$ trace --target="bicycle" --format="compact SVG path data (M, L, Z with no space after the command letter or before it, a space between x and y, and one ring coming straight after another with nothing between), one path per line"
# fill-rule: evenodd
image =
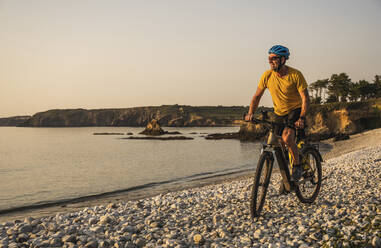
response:
M267 120L267 112L262 112L262 119L253 118L250 122L257 124L263 124L265 128L270 130L267 142L268 143L262 144L261 152L254 178L254 183L252 189L250 203L250 210L252 218L258 217L263 208L267 191L270 181L274 160L274 155L277 160L285 190L289 192L294 191L298 199L303 203L313 203L317 196L321 187L322 175L322 169L321 164L323 160L319 151L318 145L308 143L303 136L304 132L300 130L296 138L297 145L299 150L299 155L303 170L302 177L298 182L294 182L291 178L290 171L292 171L293 157L286 147L282 145L281 137L274 132L276 126L283 124L270 121ZM313 189L309 194L307 189Z

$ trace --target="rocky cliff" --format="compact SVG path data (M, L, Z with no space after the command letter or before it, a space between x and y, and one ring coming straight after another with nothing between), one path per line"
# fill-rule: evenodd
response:
M347 134L349 135L361 132L368 129L372 129L381 127L381 98L375 99L364 102L344 103L327 104L320 106L312 106L310 113L307 117L308 128L307 133L313 140L330 138L340 134Z
M346 134L351 135L368 129L381 128L381 98L375 99L364 102L344 103L335 103L320 105L312 105L307 116L307 128L306 133L310 140L316 140L327 139L339 135ZM266 133L262 126L263 125L256 125L249 123L242 123L239 133L242 140L255 140L264 136Z
M158 120L161 126L183 127L194 126L223 126L236 125L238 120L242 119L242 115L248 111L248 107L238 106L227 107L221 106L212 107L212 106L197 107L182 105L165 105L154 107L142 107L119 109L101 109L93 110L79 109L51 110L44 112L37 113L23 122L18 124L18 126L37 127L72 127L95 126L146 126L150 120L154 119Z
M15 117L0 118L0 126L17 126L25 122L31 118L31 116L13 116Z

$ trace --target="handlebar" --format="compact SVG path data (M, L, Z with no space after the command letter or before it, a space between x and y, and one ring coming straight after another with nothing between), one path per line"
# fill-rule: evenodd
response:
M264 124L264 127L268 129L268 130L275 131L277 126L281 126L287 124L284 122L276 122L267 120L268 118L267 113L266 111L262 111L262 117L261 119L255 118L252 116L251 120L247 121L245 119L246 114L245 116L244 114L243 120L246 122L250 122L256 124ZM294 126L296 133L296 134L295 138L297 142L301 140L306 140L305 128L307 127L305 123L305 126L302 128L301 129L297 128Z
M266 126L270 129L274 129L275 126L279 126L287 124L284 122L276 122L267 120L268 118L267 111L262 111L261 113L262 117L261 119L252 117L251 120L247 121L245 120L245 116L247 115L244 114L243 118L245 122L249 122L256 124L266 124ZM304 129L308 126L305 124L304 128L301 129Z
M274 128L276 126L283 125L283 123L270 121L269 120L265 120L256 118L252 118L250 121L246 121L246 122L250 122L256 124L266 124L271 127L268 128Z
M261 112L262 118L260 119L252 117L251 120L247 121L245 119L246 114L243 115L243 120L246 122L250 122L256 124L266 124L271 126L271 128L278 125L282 125L285 123L274 122L267 120L268 118L267 111L263 111Z

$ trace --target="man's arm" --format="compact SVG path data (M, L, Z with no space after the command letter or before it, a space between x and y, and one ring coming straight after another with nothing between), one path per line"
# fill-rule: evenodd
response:
M257 86L257 90L252 99L250 105L248 113L245 117L245 120L248 121L252 118L259 104L261 98L265 90L266 89L262 89L258 87Z
M310 103L310 101L308 91L307 89L304 90L299 92L300 95L302 99L302 105L300 117L298 121L295 124L297 128L304 128L305 123L306 119L307 110L308 110Z

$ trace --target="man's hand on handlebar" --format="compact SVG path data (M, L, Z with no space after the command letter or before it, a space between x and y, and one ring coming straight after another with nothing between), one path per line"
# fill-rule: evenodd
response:
M244 118L245 122L246 120L247 122L252 120L254 116L253 114L246 114Z
M303 129L305 126L305 120L301 118L299 118L295 123L295 127L298 129Z

